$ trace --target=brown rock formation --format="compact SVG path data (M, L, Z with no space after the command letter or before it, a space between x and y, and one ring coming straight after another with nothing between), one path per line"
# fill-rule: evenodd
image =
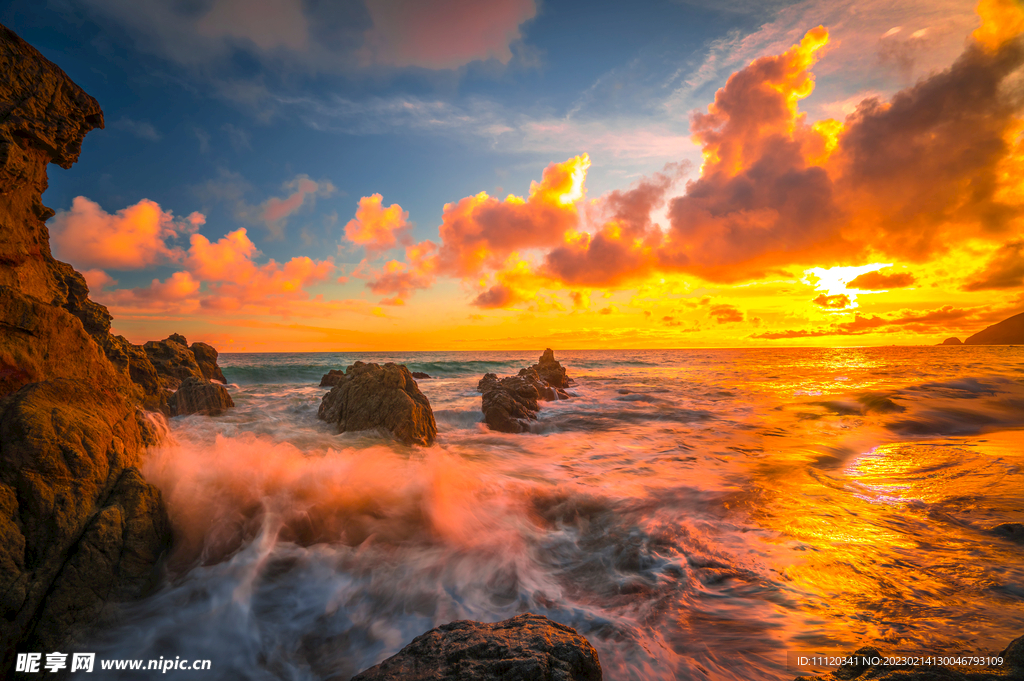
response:
M948 345L958 346L964 344L956 337L951 337L944 340L940 345L945 345L950 346Z
M428 374L424 372L412 372L413 378L418 379L431 379L432 377Z
M203 373L198 364L194 355L185 344L177 341L173 336L161 341L148 341L142 346L145 353L155 369L162 386L169 390L176 390L184 379L192 377L199 379L204 379Z
M192 414L217 415L235 405L229 393L223 385L204 379L189 377L182 381L178 389L168 399L169 415L173 417Z
M537 364L520 370L518 375L498 379L495 374L485 374L477 386L482 395L482 409L484 420L492 430L509 433L520 433L529 431L529 422L536 420L540 401L550 401L569 398L564 388L572 383L565 370L555 359L551 349L546 349Z
M190 347L196 362L204 378L221 382L222 383L227 383L226 379L217 363L219 354L216 349L206 343L198 342L194 342Z
M54 65L10 31L0 25L0 170L0 615L0 669L11 669L15 651L23 646L31 650L52 650L113 615L112 604L141 595L152 582L157 557L170 542L169 526L158 490L144 481L136 469L142 447L155 442L155 431L137 407L145 401L145 389L132 381L134 355L126 341L109 335L110 317L105 308L89 300L85 280L68 265L52 259L45 222L54 212L42 205L48 162L67 168L77 159L85 133L104 124L99 106ZM111 363L110 351L124 362ZM140 362L134 373L147 371Z
M379 429L388 431L405 444L431 445L436 437L437 429L429 401L421 391L405 366L388 363L382 367L377 364L357 361L340 376L332 389L323 398L318 413L319 418L338 425L339 432Z
M320 387L332 387L338 384L345 376L345 372L333 369L323 376L320 383Z
M493 624L469 621L458 621L435 628L416 638L397 654L353 677L352 681L529 681L542 679L546 681L601 681L602 672L597 653L588 641L571 627L559 624L539 615L527 613Z

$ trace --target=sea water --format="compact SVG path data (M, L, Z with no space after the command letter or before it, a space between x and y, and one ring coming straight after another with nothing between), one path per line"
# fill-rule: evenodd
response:
M477 383L486 371L508 376L535 362L541 351L511 352L221 354L220 361L236 406L221 416L170 419L171 442L148 453L142 471L163 492L176 537L156 593L123 609L120 627L97 633L92 647L100 657L211 659L211 671L168 672L166 678L345 679L399 651L420 633L456 619L498 621L529 610L578 629L597 649L607 679L792 679L786 652L844 653L870 643L892 654L994 654L1024 631L1024 548L991 529L1024 519L1024 349L1009 347L874 348L555 352L575 382L568 400L545 403L529 434L497 434L482 424ZM357 360L400 363L433 376L418 383L433 407L439 435L432 447L405 446L374 432L341 433L317 418L321 375Z

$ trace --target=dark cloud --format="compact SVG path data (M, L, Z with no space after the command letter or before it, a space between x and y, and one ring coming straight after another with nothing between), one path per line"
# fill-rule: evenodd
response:
M812 300L816 304L827 309L843 309L851 305L850 297L844 294L834 295L827 295L823 293Z
M915 278L910 272L897 272L890 274L886 274L881 271L872 271L860 275L846 284L846 288L857 290L888 290L908 287L915 283Z
M971 291L1013 288L1024 285L1024 241L1018 240L1004 244L992 257L983 269L964 285L964 290Z

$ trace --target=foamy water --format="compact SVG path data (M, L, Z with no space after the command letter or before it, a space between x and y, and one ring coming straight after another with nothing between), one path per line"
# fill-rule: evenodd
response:
M152 597L125 608L123 627L100 633L93 647L104 658L210 658L213 668L204 679L345 679L394 653L427 629L457 619L496 621L530 610L579 629L597 648L607 679L787 679L786 650L842 652L870 643L894 652L995 652L1024 630L1024 551L989 528L1024 518L1024 349L937 346L930 348L556 352L575 383L571 400L545 404L531 434L495 434L482 425L477 381L485 371L507 375L536 361L538 353L461 353L221 355L236 408L223 416L172 419L173 444L150 453L143 472L163 491L177 535L163 585ZM371 433L340 434L316 419L322 373L358 360L399 362L439 378L418 382L433 406L440 437L431 448L406 447Z

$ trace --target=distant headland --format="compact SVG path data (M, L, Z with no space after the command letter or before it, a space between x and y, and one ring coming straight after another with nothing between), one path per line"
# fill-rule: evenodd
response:
M1020 313L995 324L969 337L962 342L956 337L946 339L939 345L1024 345L1024 313Z

